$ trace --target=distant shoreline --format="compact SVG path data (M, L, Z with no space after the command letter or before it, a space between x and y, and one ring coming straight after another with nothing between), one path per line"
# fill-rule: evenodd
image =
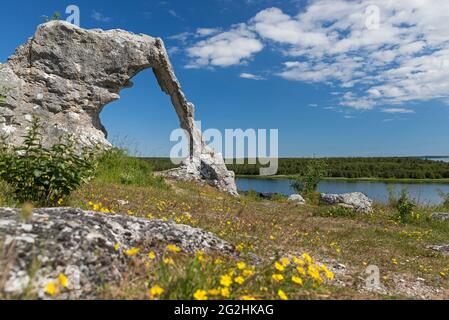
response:
M418 184L449 184L449 179L414 179L406 178L408 179L386 178L356 178L334 177L328 178L323 178L323 181L329 181L352 182L370 182L377 183L375 182L390 183ZM293 179L296 177L293 175L279 175L271 176L249 175L236 175L236 178L259 179L270 180L274 180Z

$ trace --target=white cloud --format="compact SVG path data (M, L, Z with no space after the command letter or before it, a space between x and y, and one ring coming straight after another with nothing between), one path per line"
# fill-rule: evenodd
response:
M168 12L171 16L176 18L180 18L180 17L176 11L172 9L171 9L169 10L168 11Z
M196 34L203 37L212 35L217 33L221 30L217 28L199 28L196 30Z
M404 108L384 108L383 107L382 112L392 114L405 114L416 113L413 110Z
M241 78L255 80L265 80L265 78L261 76L250 73L241 73L240 76Z
M95 10L93 10L91 16L93 19L99 22L111 22L112 20L112 18L105 15Z
M263 45L261 41L257 39L255 34L249 30L245 24L235 25L230 31L220 33L205 40L200 41L186 51L192 60L187 66L189 68L195 68L209 66L216 66L225 67L233 65L237 65L251 58L253 54L257 53L263 49Z
M229 66L239 64L250 59L265 46L270 45L286 58L282 70L276 73L281 77L288 80L315 83L327 83L342 90L340 105L358 109L371 109L380 105L399 105L412 101L426 101L437 99L449 102L449 20L446 15L449 10L449 0L418 0L402 1L380 0L312 0L296 15L287 14L277 8L269 8L261 11L246 22L225 32L213 35L195 44L187 51L192 60L191 66L201 67L218 66ZM380 14L378 20L373 11L367 11L368 6L376 6Z

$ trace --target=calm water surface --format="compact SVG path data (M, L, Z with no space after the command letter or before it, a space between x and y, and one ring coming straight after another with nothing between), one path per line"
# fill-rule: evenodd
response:
M388 201L388 186L393 187L396 192L400 192L403 188L407 189L410 196L421 204L426 205L437 205L441 203L442 199L439 194L439 191L449 193L449 184L417 184L395 183L372 182L358 181L360 182L334 181L322 181L319 186L318 191L325 193L337 193L362 192L375 201L385 203ZM240 191L246 191L253 190L258 192L277 193L288 195L296 193L290 188L291 180L287 179L263 179L237 178L237 186Z

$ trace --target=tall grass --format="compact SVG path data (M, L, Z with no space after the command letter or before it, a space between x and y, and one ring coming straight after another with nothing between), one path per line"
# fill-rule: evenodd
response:
M148 186L160 188L168 188L168 187L163 178L154 175L153 166L148 162L142 159L128 156L125 151L118 149L112 149L105 152L100 158L95 181L102 183L116 183L125 185Z

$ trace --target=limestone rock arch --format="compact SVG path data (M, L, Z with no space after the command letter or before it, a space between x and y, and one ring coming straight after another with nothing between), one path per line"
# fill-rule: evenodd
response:
M0 65L0 86L7 89L6 101L0 102L0 131L8 136L8 142L15 144L20 143L32 116L36 115L44 121L45 144L53 144L62 133L69 132L77 136L81 144L98 143L108 145L106 130L101 123L99 115L105 105L120 98L119 94L121 90L132 86L131 78L143 70L152 69L162 90L170 97L180 121L180 127L186 131L190 141L190 156L180 168L171 171L166 174L175 178L189 180L203 180L221 190L237 195L237 191L233 172L228 171L221 155L213 152L204 145L201 134L194 122L194 105L187 100L176 77L163 42L161 39L142 34L138 35L122 30L113 30L105 31L98 29L86 30L62 21L53 21L39 26L34 36L16 50L15 54L9 58L6 64Z

